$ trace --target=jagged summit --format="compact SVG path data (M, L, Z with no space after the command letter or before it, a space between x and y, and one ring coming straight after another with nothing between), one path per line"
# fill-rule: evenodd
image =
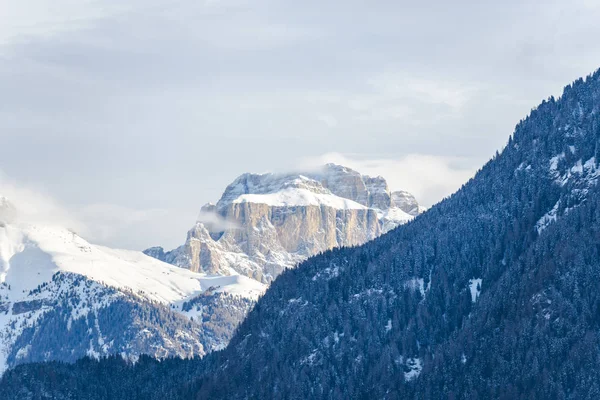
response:
M321 181L325 187L329 189L335 194L341 197L347 198L365 206L384 210L395 206L391 202L391 194L385 179L380 176L374 177L363 175L356 171L341 165L330 163L324 166L319 174L314 174L315 178Z
M265 196L287 191L307 191L317 195L324 195L329 197L330 204L335 204L335 197L343 199L344 204L336 204L341 208L373 208L383 210L396 207L400 208L407 207L406 212L411 211L416 206L405 207L403 200L395 204L392 197L401 198L403 194L410 196L416 205L415 197L404 191L391 192L385 179L380 176L374 177L363 175L356 171L344 166L331 163L327 163L316 171L280 174L269 173L261 174L246 173L241 175L228 185L215 207L220 211L233 202L260 202L273 203L273 197ZM322 197L307 199L300 196L291 196L285 200L285 205L305 205L309 204L318 205L323 204L328 206L326 198Z
M195 271L223 274L239 273L265 283L270 282L285 269L293 267L306 258L335 247L357 245L372 239L410 220L419 213L418 204L412 195L405 192L391 192L384 178L367 176L344 166L333 164L327 164L315 171L277 174L273 173L260 174L246 173L239 176L228 186L216 204L210 203L202 207L198 223L188 232L186 244L168 253L159 247L151 248L144 253L172 264Z
M422 206L419 205L415 197L411 193L404 191L396 191L391 194L391 201L394 206L413 216L415 216L427 210Z

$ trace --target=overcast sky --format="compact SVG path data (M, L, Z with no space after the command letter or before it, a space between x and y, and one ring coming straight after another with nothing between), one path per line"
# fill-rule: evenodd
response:
M227 184L242 172L288 171L327 161L343 163L367 173L384 175L392 189L409 189L428 207L455 190L498 149L503 147L517 122L545 97L559 94L567 83L600 67L600 0L545 1L541 0L473 1L241 0L0 0L0 190L26 206L33 218L72 225L93 242L138 250L154 245L175 246L183 242L203 203L217 200Z

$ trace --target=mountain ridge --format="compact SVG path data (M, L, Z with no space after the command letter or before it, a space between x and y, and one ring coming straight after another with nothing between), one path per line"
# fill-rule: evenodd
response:
M264 290L264 286L247 278L234 276L224 277L201 275L174 267L134 251L118 250L90 244L73 232L63 228L37 225L18 222L16 207L10 206L12 223L2 222L0 229L0 372L19 363L31 361L58 360L73 361L85 355L96 357L116 353L135 358L142 354L149 354L160 358L168 356L190 357L201 356L214 349L223 347L237 324ZM206 329L202 324L194 321L193 316L202 315L202 311L183 310L183 304L198 297L203 296L204 303L212 299L216 304L206 304L215 309L232 305L240 308L228 332L215 333L215 325ZM241 303L235 298L240 296L245 300ZM120 320L111 321L117 315L121 315ZM223 291L226 296L216 294Z

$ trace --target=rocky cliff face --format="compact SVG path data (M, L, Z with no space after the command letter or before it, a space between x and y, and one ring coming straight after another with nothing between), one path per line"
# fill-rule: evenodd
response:
M415 216L425 211L425 208L419 205L415 197L411 193L404 191L396 191L391 194L391 200L392 206L400 209L410 215Z
M382 176L373 177L362 175L358 172L343 166L332 164L327 164L323 169L322 173L312 174L313 178L321 182L323 186L330 190L335 195L352 200L365 206L383 210L387 209L391 207L391 194L386 181Z
M391 192L384 178L366 176L343 166L329 164L317 171L293 174L243 174L229 185L217 203L204 206L199 220L189 232L185 244L169 253L158 247L145 250L146 254L172 264L198 272L213 274L241 274L268 284L285 269L290 268L309 257L335 247L359 245L373 239L403 223L407 222L420 212L415 198L406 192Z

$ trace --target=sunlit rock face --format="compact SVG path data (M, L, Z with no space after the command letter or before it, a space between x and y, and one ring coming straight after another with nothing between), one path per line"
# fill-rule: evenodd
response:
M158 247L145 250L146 254L175 265L195 271L213 274L240 274L268 284L284 270L295 266L307 258L335 247L359 245L373 239L395 227L408 221L419 213L419 206L413 196L406 192L391 192L384 177L365 176L349 168L333 164L328 164L317 170L304 173L276 174L243 174L230 184L216 204L208 204L202 207L200 219L188 233L186 243L169 253Z

